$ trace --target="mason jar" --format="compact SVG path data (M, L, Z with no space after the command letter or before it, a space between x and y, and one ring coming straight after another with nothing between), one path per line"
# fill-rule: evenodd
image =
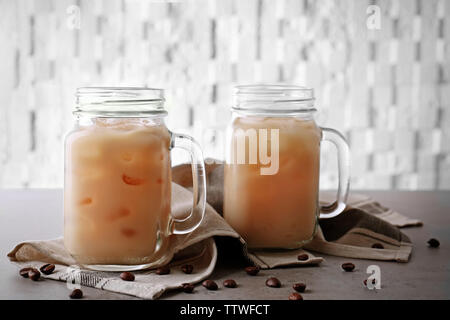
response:
M206 192L204 163L201 150L195 141L189 136L174 133L168 130L164 122L167 113L164 108L164 93L162 89L139 88L113 88L87 87L76 90L77 104L74 112L75 126L65 139L64 222L64 243L66 248L79 264L91 269L116 271L145 269L154 265L165 258L171 234L183 234L191 232L199 226L205 211ZM178 218L171 216L171 169L170 150L175 147L183 148L190 153L193 170L194 203L191 213L188 217Z
M319 218L328 218L336 216L344 210L349 187L349 149L343 136L335 130L318 126L314 119L315 110L313 89L298 86L278 85L246 85L235 87L235 103L232 108L232 118L227 135L226 161L224 172L224 218L243 238L250 248L282 248L286 249L302 247L312 239L316 232ZM326 206L319 206L320 145L322 141L330 141L337 147L339 179L336 201Z

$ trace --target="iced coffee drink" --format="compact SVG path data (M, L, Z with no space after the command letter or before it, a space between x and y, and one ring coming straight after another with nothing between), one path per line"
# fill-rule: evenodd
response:
M229 156L225 169L224 198L224 218L246 241L250 248L297 248L314 236L318 214L318 199L321 131L312 119L297 117L270 117L248 116L246 117L236 117L231 124L231 134ZM278 160L277 167L260 157L266 153L270 156L271 163ZM240 149L238 140L242 138L245 134L245 150ZM272 166L273 171L264 173L261 169ZM249 161L254 153L256 152L256 164ZM245 155L246 163L237 161ZM277 135L272 134L273 130L279 130ZM261 150L265 145L268 150ZM257 144L252 146L252 140Z
M200 226L205 213L206 197L206 183L204 162L201 149L194 139L187 135L169 131L163 122L168 113L164 108L164 90L155 88L133 87L83 87L76 90L76 105L73 113L75 117L74 129L65 137L64 207L64 246L78 264L90 269L105 271L143 270L169 262L173 254L169 249L172 235L190 233ZM193 198L191 210L184 215L171 215L171 168L170 151L175 148L183 149L190 155L193 177Z
M169 152L170 134L162 122L136 118L94 118L88 126L81 125L66 138L65 157L65 216L64 239L65 246L78 262L88 264L137 264L149 261L160 243L168 233L168 224L170 212L171 190L170 157Z

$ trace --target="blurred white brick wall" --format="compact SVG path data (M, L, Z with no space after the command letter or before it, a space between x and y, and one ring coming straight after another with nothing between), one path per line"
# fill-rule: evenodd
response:
M201 143L207 156L222 157L223 130L228 120L232 86L237 83L282 82L312 86L316 89L319 124L342 130L351 145L353 166L353 189L450 189L450 0L317 0L142 0L0 0L0 187L61 187L63 177L63 137L71 127L75 88L80 86L117 85L162 87L167 89L170 128L193 134ZM336 185L335 158L328 145L324 149L321 183L327 189ZM376 21L377 8L381 18Z

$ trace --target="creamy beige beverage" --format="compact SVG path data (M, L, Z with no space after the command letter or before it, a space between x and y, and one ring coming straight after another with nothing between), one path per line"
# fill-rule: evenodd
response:
M231 145L236 147L238 138L237 131L249 132L253 130L259 140L261 133L260 129L267 130L267 140L268 155L273 149L270 131L274 129L279 129L279 159L278 172L272 175L263 175L260 169L269 165L260 164L260 142L256 146L259 161L255 164L238 164L235 158L228 162L225 167L224 204L224 218L247 242L250 248L296 248L312 238L315 231L316 221L318 214L318 198L321 130L316 126L314 120L291 117L268 117L250 116L235 118L232 124ZM252 150L249 146L250 138L246 140L245 155L247 160ZM234 150L234 158L238 154L240 150Z
M87 264L137 264L147 262L156 251L158 238L162 242L167 233L170 211L171 189L170 156L169 152L170 134L162 122L153 122L149 120L136 118L95 118L88 126L81 126L66 137L65 158L65 215L64 240L66 248L79 262Z

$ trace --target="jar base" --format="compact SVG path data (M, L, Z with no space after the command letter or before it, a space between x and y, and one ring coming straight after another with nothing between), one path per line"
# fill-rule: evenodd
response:
M150 269L154 267L159 264L159 260L155 262L147 263L148 264L134 265L118 265L94 264L88 265L82 264L80 265L81 267L86 269L95 271L114 272L134 271L138 271Z
M252 246L247 244L247 248L250 250L256 250L254 251L262 250L269 251L290 250L296 250L300 249L312 241L317 232L318 228L318 222L316 219L316 221L312 235L308 239L297 241L294 243L285 245L263 246Z

